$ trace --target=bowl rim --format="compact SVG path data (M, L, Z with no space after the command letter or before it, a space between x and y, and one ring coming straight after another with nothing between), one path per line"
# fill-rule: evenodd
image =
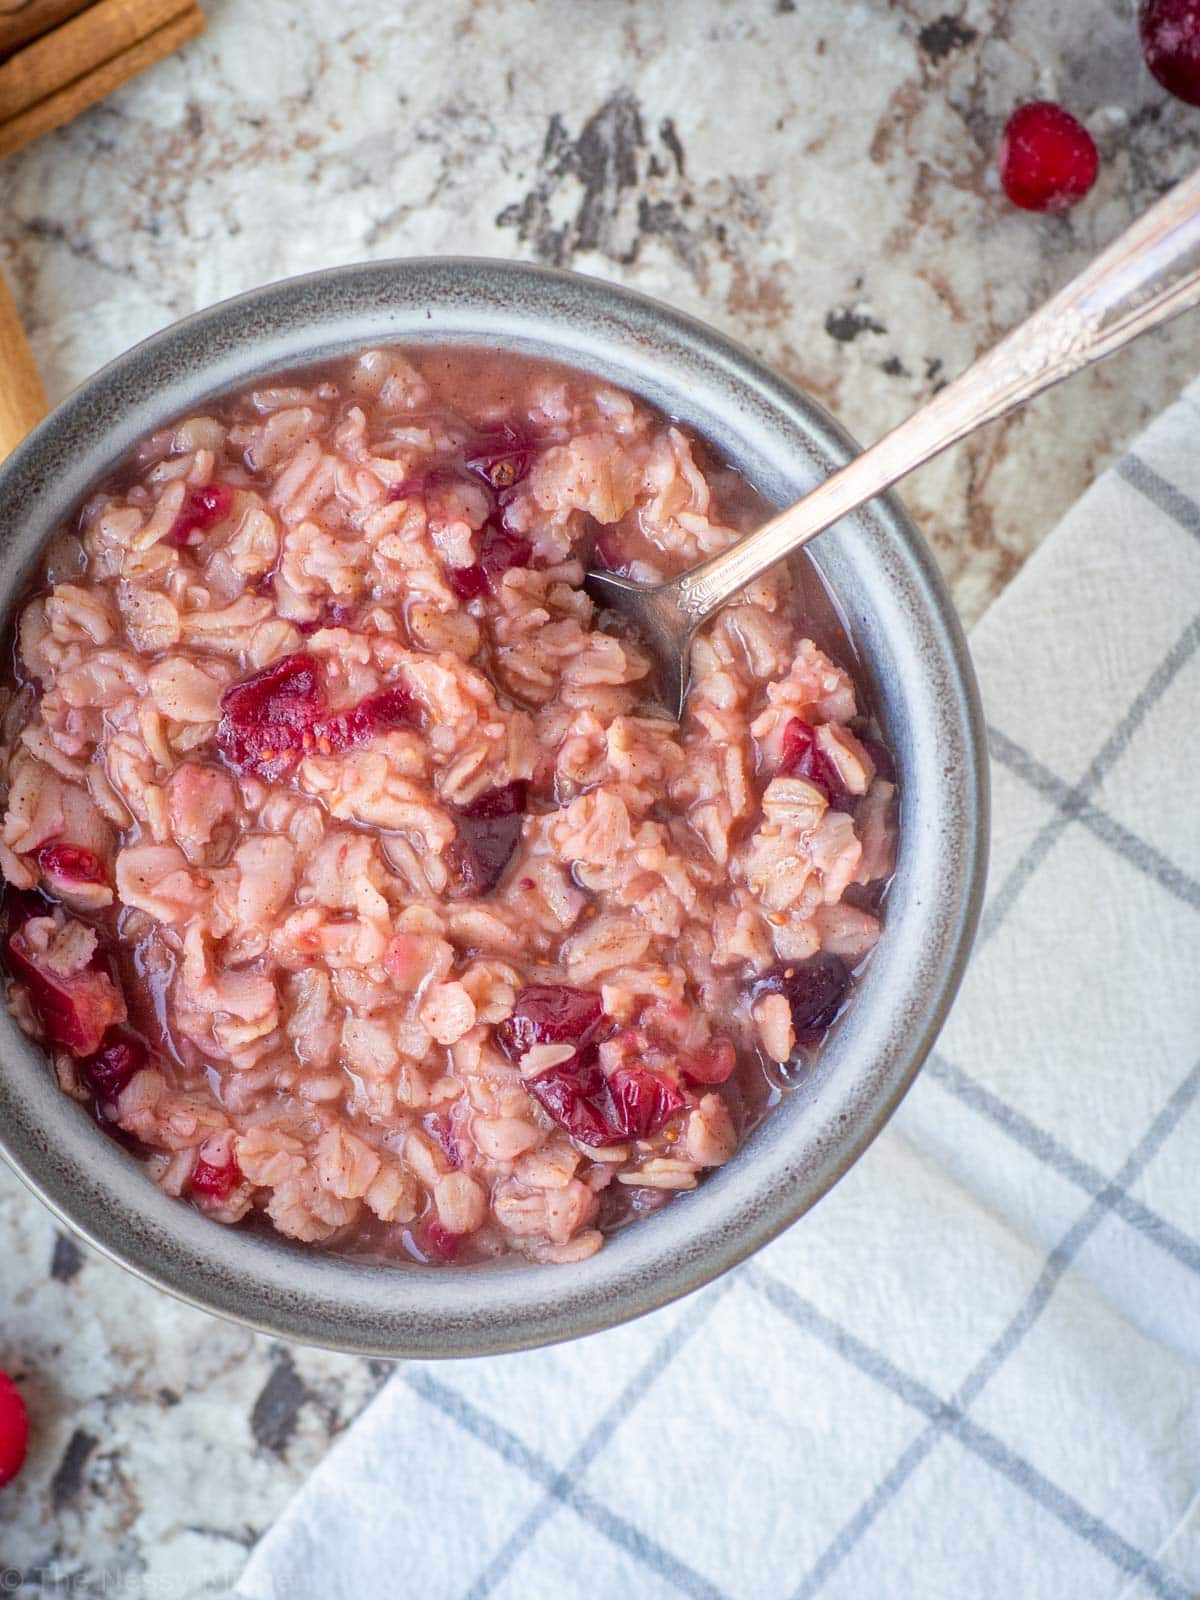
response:
M895 495L886 494L824 536L810 554L846 613L902 771L903 823L885 930L854 1002L809 1080L773 1111L729 1165L658 1213L617 1234L589 1261L553 1269L526 1263L438 1271L371 1266L240 1229L223 1229L149 1184L139 1165L58 1089L43 1054L6 1015L0 1023L0 1154L56 1216L104 1255L181 1300L263 1332L343 1351L395 1358L469 1356L534 1347L611 1327L699 1288L766 1244L827 1193L877 1136L910 1086L938 1033L962 976L982 906L989 831L987 752L982 708L964 634L931 553ZM858 450L825 409L726 336L668 305L601 278L488 257L430 257L352 264L271 283L200 311L147 338L85 380L0 466L0 607L9 614L49 534L142 434L251 379L371 345L460 343L539 354L598 373L644 396L700 433L724 439L723 450L777 503L794 496Z

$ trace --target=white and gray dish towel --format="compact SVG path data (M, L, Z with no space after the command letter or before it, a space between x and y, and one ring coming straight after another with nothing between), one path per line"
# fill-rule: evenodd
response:
M750 1262L691 1298L626 1327L552 1350L439 1365L404 1364L332 1450L253 1553L235 1594L253 1600L485 1600L879 1600L1191 1600L1200 1590L1200 424L1197 384L1084 496L973 632L988 718L996 812L989 894L973 965L934 1055L887 1131L814 1212Z

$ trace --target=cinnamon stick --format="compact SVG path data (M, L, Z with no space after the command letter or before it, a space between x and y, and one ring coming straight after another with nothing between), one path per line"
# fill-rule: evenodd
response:
M0 66L0 123L7 122L125 51L191 8L195 0L100 0L79 15L18 52Z
M0 158L13 152L53 129L67 124L84 111L105 98L129 79L165 58L185 43L201 34L205 27L204 16L196 5L147 37L33 105L27 110L0 124Z
M48 412L48 402L4 275L0 272L0 461L4 458Z
M0 0L0 57L51 30L86 8L94 0Z

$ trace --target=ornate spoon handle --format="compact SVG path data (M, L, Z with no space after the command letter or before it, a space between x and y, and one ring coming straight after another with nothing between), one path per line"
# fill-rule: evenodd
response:
M986 422L998 418L1049 387L1200 302L1200 170L1183 180L1061 291L904 422L790 508L732 547L677 580L677 607L698 622L760 574L845 515Z

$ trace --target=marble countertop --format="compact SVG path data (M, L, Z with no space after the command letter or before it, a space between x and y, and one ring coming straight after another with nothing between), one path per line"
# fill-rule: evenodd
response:
M294 6L286 0L207 0L210 33L73 125L0 164L0 249L52 398L137 339L190 310L274 277L349 260L416 253L469 252L529 257L621 280L691 311L744 341L828 405L858 437L876 437L1065 279L1156 195L1198 162L1200 113L1166 99L1141 68L1128 0L1049 8L1040 0L598 0L358 0L352 7ZM295 1485L387 1376L384 1364L285 1347L179 1306L73 1242L7 1172L0 1171L0 1365L22 1378L37 1436L25 1475L0 1498L0 1593L54 1591L161 1598L200 1594L229 1580ZM1196 370L1196 327L1179 323L980 436L910 480L905 497L934 546L966 620L974 619L1092 478ZM1056 96L1087 120L1104 160L1096 192L1069 218L1030 218L1003 203L992 168L999 128L1015 103Z

